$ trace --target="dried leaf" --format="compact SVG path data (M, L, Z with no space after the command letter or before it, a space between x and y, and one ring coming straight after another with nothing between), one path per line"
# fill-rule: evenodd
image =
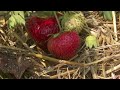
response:
M5 17L4 16L0 16L0 27L4 27L6 23L5 21Z
M0 69L5 73L10 73L14 75L17 79L20 79L23 74L25 71L31 64L30 58L29 58L22 56L18 56L15 54L10 54L9 52L9 54L5 52L0 52Z

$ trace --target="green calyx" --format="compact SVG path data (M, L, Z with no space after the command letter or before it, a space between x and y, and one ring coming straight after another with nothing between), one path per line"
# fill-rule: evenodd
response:
M58 34L54 34L53 37L54 38L58 37L60 34L61 33L56 33Z
M87 36L85 41L86 45L86 47L90 48L90 50L93 46L94 47L96 48L98 45L98 41L96 37L92 35L88 35L90 36Z
M78 32L79 34L83 28L85 24L85 18L83 14L81 13L83 12L78 12L80 13L65 13L61 21L61 24L64 31L70 31L74 30Z

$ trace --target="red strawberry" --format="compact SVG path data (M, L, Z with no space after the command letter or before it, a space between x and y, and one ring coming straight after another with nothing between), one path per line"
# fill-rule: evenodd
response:
M47 47L48 45L48 49L51 54L53 54L53 56L54 56L61 59L69 59L76 55L77 51L80 46L80 36L76 33L78 32L72 31L70 32L65 32L61 34L56 37L51 37L48 42Z
M60 31L55 17L45 18L41 18L34 16L30 17L26 22L26 27L28 31L28 32L30 35L34 40L34 41L38 42L36 43L41 47L39 48L46 49L47 47L47 41L51 35L59 32Z

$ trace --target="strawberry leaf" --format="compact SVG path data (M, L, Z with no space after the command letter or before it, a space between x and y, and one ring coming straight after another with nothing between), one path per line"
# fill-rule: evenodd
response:
M111 21L112 19L112 11L103 11L103 16L105 20L107 20Z
M13 28L15 28L17 24L18 25L25 25L25 21L24 12L22 11L11 11L9 14L11 15L9 19L8 20L8 25L10 29Z
M16 23L16 21L14 17L12 16L11 16L8 21L8 27L11 29L15 27Z
M17 24L20 25L25 25L25 20L19 15L13 15L15 19Z

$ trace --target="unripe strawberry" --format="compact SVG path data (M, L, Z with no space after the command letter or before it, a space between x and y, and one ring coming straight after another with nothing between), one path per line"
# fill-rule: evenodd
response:
M78 12L74 13L70 12L71 13L65 13L61 21L61 24L64 31L73 31L73 30L78 32L79 33L80 33L85 25L85 18L83 14L81 13L83 12Z

